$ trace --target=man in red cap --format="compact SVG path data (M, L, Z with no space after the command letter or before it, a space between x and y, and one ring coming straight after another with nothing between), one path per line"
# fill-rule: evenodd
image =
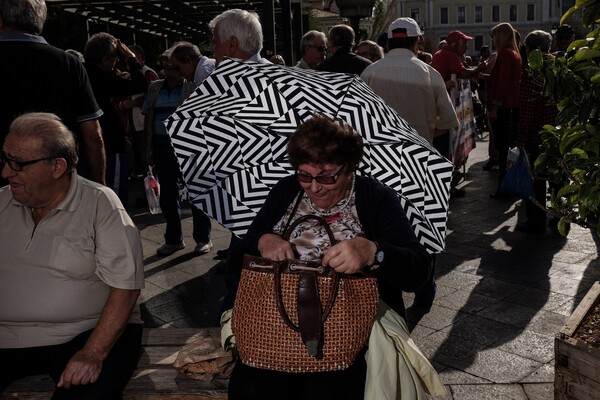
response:
M451 75L454 74L459 78L468 79L476 77L479 72L483 72L487 66L485 62L480 63L477 67L467 68L463 62L463 57L468 47L467 41L474 39L459 31L451 31L446 39L446 44L434 54L431 64L442 76L445 82L451 81Z
M485 71L487 65L485 61L480 63L477 67L467 67L463 61L464 54L468 48L467 41L474 39L460 31L451 31L445 40L446 42L434 55L432 59L431 66L440 73L444 81L449 92L456 87L457 82L451 78L454 74L456 79L469 79L477 77L479 73ZM440 151L440 153L450 159L451 158L450 143L450 133L445 133L436 137L433 143L434 147ZM451 196L460 197L464 195L464 190L455 188L455 181L453 180L451 192ZM455 170L456 176L459 176L457 170Z

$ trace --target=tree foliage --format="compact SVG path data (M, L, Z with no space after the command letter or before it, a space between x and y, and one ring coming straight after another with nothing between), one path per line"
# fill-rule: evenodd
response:
M593 227L600 235L600 226L598 222L600 214L600 39L600 29L597 25L600 21L600 0L577 0L575 5L562 16L561 23L575 13L581 13L583 25L591 30L584 39L577 40L570 44L566 54L553 57L545 57L538 51L531 52L529 59L529 67L539 76L545 79L544 93L555 101L559 110L555 126L545 125L541 133L543 142L542 155L535 161L535 173L550 181L551 193L549 211L560 217L558 228L563 235L568 234L571 222L586 227Z

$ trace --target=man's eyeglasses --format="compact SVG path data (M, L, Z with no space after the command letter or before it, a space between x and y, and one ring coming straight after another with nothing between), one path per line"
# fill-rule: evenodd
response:
M13 159L8 158L4 152L0 152L0 164L4 165L4 163L8 165L11 170L18 172L23 171L24 167L34 164L38 162L53 159L56 157L46 157L32 160L24 161L17 161Z
M328 48L324 46L320 46L310 45L308 47L314 48L318 50L320 52L327 52Z
M296 171L296 176L298 180L303 183L312 183L313 180L316 180L318 184L323 184L328 185L335 184L338 178L345 169L346 165L344 165L333 175L323 176L321 175L317 176L313 176L309 174Z

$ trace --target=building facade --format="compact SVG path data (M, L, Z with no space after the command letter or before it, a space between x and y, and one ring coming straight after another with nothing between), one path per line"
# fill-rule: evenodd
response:
M558 23L562 14L574 4L575 0L394 0L389 5L389 12L396 12L397 17L410 17L419 22L426 34L426 50L431 51L437 50L437 44L446 37L448 33L454 30L459 30L475 39L469 44L468 55L476 56L483 44L492 47L491 38L489 33L492 27L502 22L509 22L520 34L523 38L530 32L537 29L541 29L550 32L553 25Z

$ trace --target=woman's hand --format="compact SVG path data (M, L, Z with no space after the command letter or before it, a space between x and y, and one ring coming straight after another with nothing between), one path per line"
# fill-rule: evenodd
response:
M325 253L322 261L322 265L329 266L339 273L349 274L353 274L358 272L367 265L371 265L374 261L374 256L377 250L375 243L363 237L358 236L352 239L342 241L328 249Z
M295 257L291 244L287 241L281 238L279 235L267 233L261 236L258 242L258 248L261 254L261 256L275 261L282 261L286 259L294 259Z

